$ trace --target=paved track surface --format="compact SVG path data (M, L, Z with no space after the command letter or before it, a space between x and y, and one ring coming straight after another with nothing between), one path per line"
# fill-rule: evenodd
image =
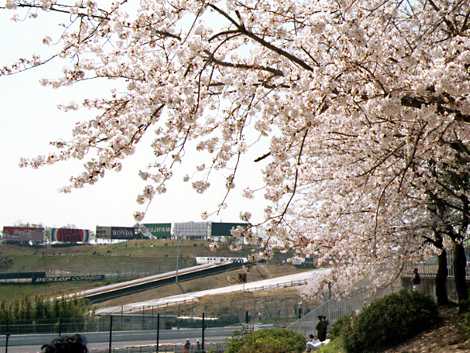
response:
M86 298L92 302L98 302L132 293L173 283L176 281L176 276L180 280L185 280L228 270L242 265L236 262L225 262L223 263L199 265L181 269L178 271L172 271L155 275L143 277L136 279L99 287L68 294L66 297L75 298Z
M172 305L179 303L196 301L200 298L212 295L219 295L233 292L248 291L254 291L270 289L274 288L304 285L308 280L318 281L330 273L330 269L318 269L264 280L263 280L217 288L206 290L182 294L158 299L132 303L122 306L116 306L103 308L96 310L96 314L105 315L110 314L141 312L142 307L153 307L155 308Z

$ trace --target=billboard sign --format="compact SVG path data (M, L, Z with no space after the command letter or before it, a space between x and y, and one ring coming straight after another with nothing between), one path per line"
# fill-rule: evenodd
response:
M118 227L100 226L96 226L96 236L97 238L117 240L135 239L137 238L136 233L134 227Z
M172 237L171 236L171 223L149 223L141 225L145 228L146 232L147 231L154 237L163 239Z
M213 237L228 236L232 236L231 231L236 228L238 227L245 228L249 226L249 224L247 223L222 223L212 222L211 225L211 236Z
M111 227L111 239L134 239L136 238L136 234L135 229L134 227Z
M44 228L22 227L16 227L4 226L3 229L3 240L19 242L26 242L31 241L36 242L40 242L44 241Z
M111 227L103 226L96 226L96 238L105 239L111 239Z
M75 242L88 242L89 240L90 231L83 229L61 228L51 228L51 241L68 242L74 243Z

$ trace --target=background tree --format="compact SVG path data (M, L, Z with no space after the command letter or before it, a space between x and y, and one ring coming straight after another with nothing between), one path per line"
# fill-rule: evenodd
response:
M78 2L74 5L49 0L25 1L7 0L4 7L15 10L16 19L54 13L64 15L63 32L46 34L42 42L56 52L49 57L20 58L16 63L0 69L0 74L10 75L55 61L63 62L64 68L62 77L43 79L42 84L58 88L81 82L110 81L114 88L102 95L62 106L63 110L90 109L99 113L75 125L71 140L53 140L54 151L47 155L20 161L23 166L37 167L70 159L81 159L84 163L83 173L72 177L64 192L95 183L109 171L120 171L123 159L132 155L145 133L152 132L155 160L138 172L147 184L136 200L143 208L135 213L136 221L141 221L150 202L158 193L166 192L168 181L184 158L201 152L206 159L189 179L198 193L209 189L212 175L217 171L226 178L226 192L219 207L225 207L237 180L237 174L249 150L260 153L256 160L264 174L264 186L243 185L244 194L251 198L255 189L263 192L267 203L264 221L256 225L264 227L269 239L283 242L288 247L319 256L321 262L335 267L334 277L343 290L367 276L375 287L395 280L405 263L429 254L418 231L410 231L410 224L427 215L427 194L430 172L422 161L451 162L455 151L446 141L468 142L470 115L468 66L470 13L466 0L348 0L304 2L292 1L168 1L114 2L107 6L94 1ZM242 218L250 221L250 212L243 212Z
M434 228L435 234L441 237L444 235L450 239L453 245L454 255L453 264L456 288L459 301L462 308L468 300L468 291L466 281L466 265L467 263L464 246L464 242L468 237L468 230L470 215L469 201L468 196L470 189L470 173L468 168L470 159L470 151L466 145L460 141L454 141L450 144L454 149L454 162L439 162L432 160L430 163L431 174L435 181L431 184L433 189L428 191L432 205L431 210L435 217ZM444 261L441 257L439 261Z

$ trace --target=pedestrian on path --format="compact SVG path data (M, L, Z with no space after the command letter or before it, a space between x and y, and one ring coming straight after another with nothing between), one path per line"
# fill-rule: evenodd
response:
M417 291L419 288L420 283L421 285L421 279L418 270L418 268L414 268L413 272L414 274L413 278L412 279L412 287L413 291Z
M319 320L316 326L317 333L318 337L318 339L322 342L326 340L328 325L329 323L325 316L321 315L319 316L318 317L318 321Z
M183 353L190 353L191 344L189 339L188 338L183 346Z

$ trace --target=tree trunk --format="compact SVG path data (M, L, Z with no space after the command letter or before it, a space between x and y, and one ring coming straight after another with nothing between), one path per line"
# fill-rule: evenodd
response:
M436 290L437 304L440 306L448 305L449 303L448 299L447 284L448 273L447 262L447 253L444 248L441 253L438 257L438 270L435 279Z
M456 290L457 294L459 307L460 311L465 311L467 306L468 298L468 291L466 281L466 259L465 252L463 244L455 242L454 245L454 264L453 262L454 269L454 273Z

